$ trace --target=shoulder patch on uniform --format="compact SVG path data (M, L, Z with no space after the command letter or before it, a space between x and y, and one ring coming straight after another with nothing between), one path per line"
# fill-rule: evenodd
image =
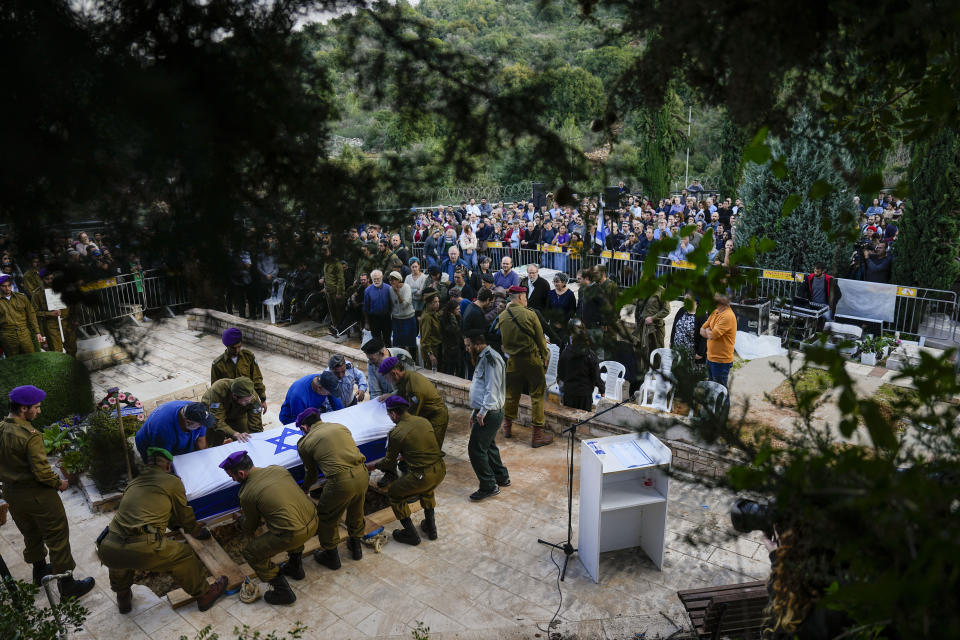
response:
M212 409L216 409L220 407L222 405L219 403L211 403L210 408Z
M413 404L417 404L419 401L418 397L414 395L411 397L410 403Z

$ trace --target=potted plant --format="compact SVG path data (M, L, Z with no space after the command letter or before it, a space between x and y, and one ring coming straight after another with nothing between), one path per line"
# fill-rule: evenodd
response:
M70 450L63 454L58 465L65 478L71 485L76 484L80 476L89 466L89 457L87 453L81 450Z
M866 336L859 341L860 351L860 363L870 366L875 366L877 362L877 338L873 336Z

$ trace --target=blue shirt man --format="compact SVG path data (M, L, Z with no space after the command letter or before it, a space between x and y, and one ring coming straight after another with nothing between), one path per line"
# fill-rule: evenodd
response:
M179 455L206 448L206 429L212 427L216 422L216 418L207 412L206 406L199 402L183 401L171 401L160 405L151 412L135 437L135 445L142 459L146 459L148 447L159 447L167 450L173 455Z
M368 384L365 375L342 355L337 354L331 357L328 362L328 368L323 375L329 373L335 376L337 387L331 393L337 397L345 408L364 400L368 388ZM356 385L357 391L353 390Z
M389 315L390 311L390 287L381 282L380 285L371 284L365 289L364 294L363 310L366 315Z
M310 374L297 380L289 387L279 414L279 418L282 424L287 425L295 422L299 413L308 408L313 407L325 412L343 409L345 407L337 395L338 383L335 375L327 371L320 374Z
M507 264L503 264L510 258L504 258L502 262L502 268L494 274L494 286L507 290L512 286L519 286L519 277L518 273L512 270L512 261ZM504 272L505 268L508 272Z

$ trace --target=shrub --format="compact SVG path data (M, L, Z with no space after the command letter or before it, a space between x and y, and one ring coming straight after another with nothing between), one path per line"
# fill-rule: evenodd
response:
M47 393L40 416L33 422L34 426L40 428L74 414L86 414L93 410L92 389L88 371L80 362L68 354L51 352L42 352L15 356L5 359L0 371L0 393L3 403L6 403L9 392L14 387L30 384L38 387Z
M87 434L89 442L90 475L99 490L104 493L116 489L122 484L127 467L121 444L120 424L115 415L100 411L95 411L89 416L87 424ZM124 439L123 441L128 459L133 460L132 446Z
M37 597L40 587L29 583L5 579L0 591L0 637L7 639L28 640L57 640L59 636L54 609L67 630L80 630L89 612L73 598L52 607L36 607Z

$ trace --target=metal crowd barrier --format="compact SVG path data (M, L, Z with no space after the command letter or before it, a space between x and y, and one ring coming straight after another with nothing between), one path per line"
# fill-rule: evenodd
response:
M190 303L190 297L182 276L170 274L156 269L140 273L123 274L85 284L83 290L94 297L97 301L81 305L79 309L79 325L85 326L127 318L138 322L143 319L143 314L149 310L164 309L168 311L172 307L184 305Z

